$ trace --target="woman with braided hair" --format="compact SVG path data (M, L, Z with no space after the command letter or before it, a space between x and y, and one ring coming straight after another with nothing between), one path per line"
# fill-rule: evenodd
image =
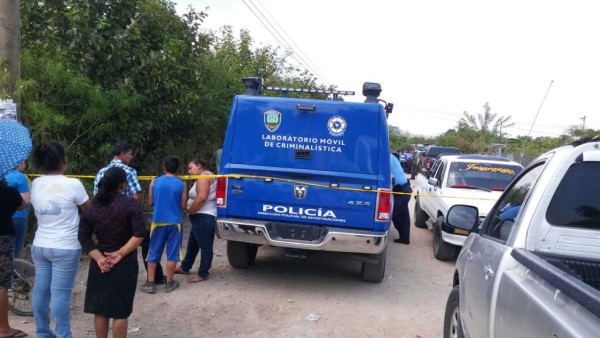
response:
M97 337L107 337L109 328L109 320L113 317L113 337L127 337L128 318L132 312L139 270L136 249L147 235L147 231L140 204L131 197L127 197L123 193L127 188L127 173L120 167L110 167L98 183L98 191L94 198L92 205L82 214L78 237L83 249L91 256L85 300L84 312L94 314L95 333Z

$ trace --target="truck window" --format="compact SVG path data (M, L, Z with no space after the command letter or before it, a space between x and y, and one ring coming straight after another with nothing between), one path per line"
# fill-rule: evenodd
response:
M526 173L518 179L515 183L500 199L488 217L489 219L482 232L483 233L503 241L507 240L524 201L529 192L541 174L542 173L543 163L532 168Z
M600 162L580 162L574 164L570 167L560 183L552 199L547 211L546 217L549 223L557 226L572 227L597 230L600 229L600 199L598 196L600 192L600 180L595 178L600 170Z
M455 162L450 165L449 180L450 187L467 188L482 188L497 191L503 191L517 173L521 171L521 167L514 165L497 164L477 162Z
M439 161L439 166L437 166L437 169L435 173L434 178L438 179L439 185L440 186L442 186L443 180L443 176L444 168L445 166L443 162Z

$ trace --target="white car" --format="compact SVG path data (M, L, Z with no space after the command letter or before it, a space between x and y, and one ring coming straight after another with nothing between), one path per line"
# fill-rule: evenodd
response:
M416 178L416 189L417 193L414 212L415 226L422 228L428 227L433 233L433 246L434 256L440 260L452 260L456 258L470 230L449 226L446 221L447 212L454 204L471 205L478 208L480 221L482 221L509 183L522 168L520 164L501 157L482 155L442 155L435 163L431 170L424 169Z

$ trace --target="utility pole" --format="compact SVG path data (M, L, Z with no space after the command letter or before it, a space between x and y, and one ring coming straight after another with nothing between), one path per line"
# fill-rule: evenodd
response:
M2 99L13 98L17 81L20 77L20 56L21 52L20 41L20 0L0 0L0 94ZM17 103L17 110L20 108ZM19 118L18 110L17 117Z
M585 121L587 116L585 115L579 119L583 120L583 122L582 131L585 132Z
M503 121L501 118L500 123L500 139L499 143L502 144L502 129Z

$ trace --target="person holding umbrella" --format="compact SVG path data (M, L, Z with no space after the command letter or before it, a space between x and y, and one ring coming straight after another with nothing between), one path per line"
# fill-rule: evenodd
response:
M9 187L4 177L14 168L28 157L31 150L31 139L28 130L16 121L8 120L0 120L0 337L10 337L17 338L29 336L25 332L11 327L8 320L8 289L12 287L12 279L13 263L15 248L15 231L12 217L16 210L20 210L24 208L24 203L23 199L17 190L13 187Z

